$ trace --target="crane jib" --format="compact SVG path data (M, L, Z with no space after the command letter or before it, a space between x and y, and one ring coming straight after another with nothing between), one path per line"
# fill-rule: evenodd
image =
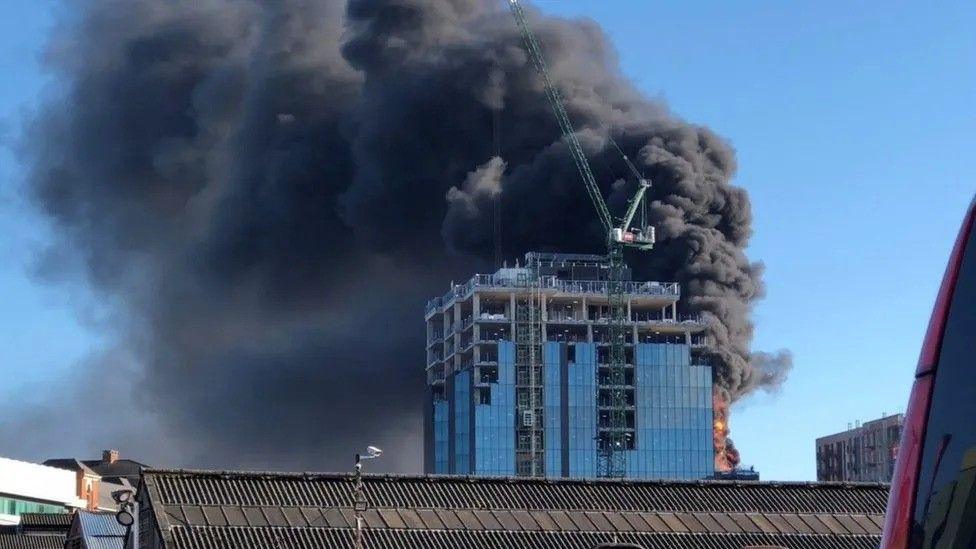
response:
M629 227L649 185L632 164L629 158L620 151L630 170L638 176L639 184L637 192L629 202L629 207L620 225L615 224L590 167L585 153L566 110L559 92L553 82L540 46L528 24L524 10L518 0L509 0L509 4L532 62L543 80L546 95L561 131L563 139L567 144L598 217L608 237L608 242L614 242L642 249L649 249L653 244L653 229L649 227L642 227L635 233L630 232ZM620 239L619 235L629 235ZM616 143L611 139L612 144L616 147Z
M543 79L546 94L561 130L564 139L567 143L587 191L597 211L598 216L606 231L611 231L614 226L612 218L593 175L580 142L564 107L559 93L553 83L540 47L527 22L523 9L517 0L510 0L510 5L531 59L537 71Z

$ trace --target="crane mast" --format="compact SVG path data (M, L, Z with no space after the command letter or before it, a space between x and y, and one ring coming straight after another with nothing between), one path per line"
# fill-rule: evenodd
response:
M509 4L530 58L543 81L546 95L581 178L606 235L608 270L606 289L608 306L607 329L609 350L605 376L598 371L597 377L599 418L597 430L597 453L600 476L612 478L624 477L627 471L626 452L634 447L634 426L629 424L627 411L632 407L632 384L627 383L627 360L626 355L628 318L626 313L623 250L625 246L647 251L653 247L655 238L653 227L648 226L631 230L633 219L650 185L622 152L625 161L638 180L638 190L629 202L625 215L616 224L607 206L559 93L553 82L540 46L527 21L526 15L519 0L509 0ZM529 364L529 370L535 379L536 364ZM538 469L533 465L530 474L535 475Z

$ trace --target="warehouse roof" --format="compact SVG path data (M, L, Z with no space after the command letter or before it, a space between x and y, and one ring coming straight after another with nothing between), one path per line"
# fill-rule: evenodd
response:
M798 483L556 480L438 476L365 476L365 493L370 507L364 514L368 547L548 547L588 549L600 543L616 541L634 543L644 547L740 547L754 545L777 545L793 547L874 547L878 543L888 488L879 484L832 484ZM282 549L347 545L356 522L352 504L352 475L146 470L140 498L148 498L166 547L194 548L228 544L234 546L276 546Z
M68 547L87 549L123 549L127 530L118 522L114 513L79 511L68 535Z
M0 534L0 549L63 549L65 537L62 535L35 535L13 534Z
M25 513L19 516L19 524L0 527L0 549L62 549L64 542L65 536L70 526L73 514L65 513Z
M67 531L71 524L74 515L70 513L25 513L20 516L20 527L25 531L55 530L63 532Z

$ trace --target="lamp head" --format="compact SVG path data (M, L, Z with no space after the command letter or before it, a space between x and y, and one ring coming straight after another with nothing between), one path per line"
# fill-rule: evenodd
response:
M125 503L131 500L132 496L132 491L128 490L119 490L111 493L113 500L117 503Z
M132 526L134 522L134 518L132 514L126 510L120 510L115 516L118 523L124 527L128 527Z

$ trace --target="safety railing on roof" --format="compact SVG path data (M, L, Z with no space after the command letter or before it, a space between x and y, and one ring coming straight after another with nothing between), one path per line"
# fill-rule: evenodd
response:
M540 281L543 289L553 289L559 293L582 294L598 294L602 295L608 292L606 281L574 281L560 280L553 277L542 277ZM676 283L638 282L625 282L623 290L625 294L643 296L653 296L680 297L680 286Z
M680 315L676 318L664 318L659 312L655 313L643 312L635 312L632 316L632 321L639 323L650 323L673 324L685 323L694 324L701 324L703 321L701 314L684 314Z
M507 289L513 289L526 286L526 283L509 276L502 276L495 274L476 274L464 284L455 285L441 297L435 298L427 302L426 314L429 314L448 305L456 299L467 297L476 289L488 288ZM561 280L553 276L539 277L539 282L541 290L554 290L558 293L579 294L597 294L602 295L608 293L606 281L583 281ZM676 283L646 282L624 282L624 294L640 296L680 297L680 285Z

